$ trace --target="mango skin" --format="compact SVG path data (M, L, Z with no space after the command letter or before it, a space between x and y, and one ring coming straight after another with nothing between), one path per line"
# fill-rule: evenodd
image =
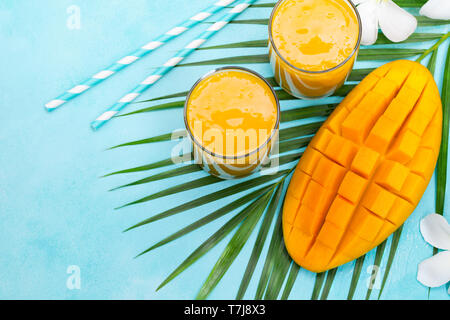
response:
M313 272L322 272L354 260L377 246L402 225L415 209L423 194L435 169L441 143L442 125L442 103L438 89L431 73L421 64L407 60L397 60L377 68L352 90L325 122L304 152L291 179L283 206L283 231L286 248L293 260L302 267Z

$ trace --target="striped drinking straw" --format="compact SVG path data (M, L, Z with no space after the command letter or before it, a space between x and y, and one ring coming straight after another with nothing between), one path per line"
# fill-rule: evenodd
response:
M110 77L114 74L125 68L171 40L175 38L219 11L237 0L219 0L218 2L204 10L172 29L142 47L129 55L119 60L110 66L94 75L90 78L69 90L60 96L46 104L45 106L48 111L52 111L85 92L89 89L97 85Z
M198 37L187 45L174 56L167 61L162 67L160 67L152 74L143 81L135 88L130 92L121 98L116 104L111 107L90 124L94 130L97 130L112 118L119 112L142 94L159 80L166 74L203 44L216 33L225 27L228 23L234 19L257 0L246 0L238 4Z

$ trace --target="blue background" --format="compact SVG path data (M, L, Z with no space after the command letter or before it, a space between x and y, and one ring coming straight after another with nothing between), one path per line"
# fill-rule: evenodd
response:
M98 178L107 173L168 158L173 142L107 150L111 146L164 133L183 127L182 110L172 110L115 119L98 132L92 132L88 124L108 107L207 26L199 26L50 115L44 109L44 104L71 87L213 3L205 0L107 0L1 0L0 5L0 108L0 299L193 299L227 242L228 238L159 292L154 289L191 252L231 216L224 217L183 238L138 259L132 259L135 255L169 234L210 212L218 205L228 203L233 197L163 220L128 233L121 233L124 229L145 218L210 191L208 187L116 211L114 208L185 180L185 176L112 192L107 190L147 175L137 174ZM420 219L434 210L434 178L417 208L406 224L382 299L427 299L429 290L416 281L417 264L432 254L432 247L424 242L418 229ZM186 90L211 67L176 68L144 96L153 97ZM210 298L217 299L234 298L256 235L255 231L248 243ZM265 38L268 34L264 26L230 25L207 44L217 44ZM353 261L340 268L328 298L339 299L346 297L353 269ZM302 269L291 294L292 299L309 299L316 275ZM195 53L188 61L232 55L265 53L264 49L203 51ZM366 258L355 298L364 298L370 273L366 269L373 263L374 251ZM81 290L69 290L66 285L69 265L78 265L81 270ZM81 9L81 30L71 30L66 25L70 15L66 9L75 4ZM254 9L244 12L240 19L269 17L270 9ZM448 41L439 52L436 77L440 86ZM430 299L449 299L445 287L431 290ZM266 76L271 75L269 65L248 65ZM257 284L257 277L251 282L246 298L252 298ZM448 32L448 26L426 29L435 32ZM408 45L427 49L432 43ZM390 240L383 258L382 273L388 254ZM204 173L193 173L188 178L201 177ZM257 267L255 275L260 275L261 263ZM450 217L446 201L446 218ZM375 288L372 299L379 294ZM132 105L127 111L138 108Z

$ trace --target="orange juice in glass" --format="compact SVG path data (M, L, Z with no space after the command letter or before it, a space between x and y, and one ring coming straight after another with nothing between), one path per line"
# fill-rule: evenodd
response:
M361 37L361 23L359 15L353 4L348 0L280 0L273 9L269 24L269 57L278 84L290 94L296 97L306 99L314 99L332 95L346 80L352 69L358 53Z
M210 174L226 179L242 177L255 172L266 161L277 138L280 118L280 106L276 95L269 83L263 77L248 69L237 67L226 67L212 71L197 81L187 96L184 112L184 118L188 135L192 142L194 158L199 165Z

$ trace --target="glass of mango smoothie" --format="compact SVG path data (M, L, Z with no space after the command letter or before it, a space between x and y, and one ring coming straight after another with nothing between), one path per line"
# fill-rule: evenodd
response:
M346 80L352 69L359 50L362 30L360 17L356 9L350 0L280 0L273 9L269 24L269 57L278 84L290 94L298 98L309 99L321 98L332 95Z
M188 135L193 145L194 160L207 172L224 179L231 179L246 176L258 170L264 162L268 160L272 147L276 144L280 119L280 108L278 98L269 83L258 74L248 69L237 67L225 67L210 72L197 81L189 93L185 102L184 119Z

